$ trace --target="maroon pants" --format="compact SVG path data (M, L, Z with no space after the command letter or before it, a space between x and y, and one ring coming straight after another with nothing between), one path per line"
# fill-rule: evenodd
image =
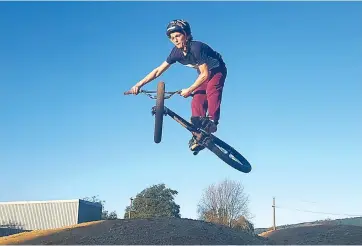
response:
M222 97L222 93L224 84L227 74L226 68L222 68L211 72L208 79L199 87L192 93L194 93L191 105L192 112L192 116L201 116L205 117L208 110L208 116L216 123L218 123L220 116L220 106Z

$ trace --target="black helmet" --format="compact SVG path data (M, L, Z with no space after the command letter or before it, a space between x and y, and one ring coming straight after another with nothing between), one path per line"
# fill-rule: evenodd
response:
M166 34L169 38L170 36L170 34L174 32L181 32L189 36L191 35L191 30L190 26L188 22L184 20L178 19L179 20L174 20L170 22L167 26Z

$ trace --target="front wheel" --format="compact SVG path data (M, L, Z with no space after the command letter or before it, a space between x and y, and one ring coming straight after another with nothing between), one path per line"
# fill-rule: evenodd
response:
M154 138L154 142L156 143L160 143L162 138L163 117L164 115L164 100L165 90L165 86L164 82L159 82L157 86L157 95L155 111L155 121Z
M220 139L212 135L212 138L207 142L206 147L226 163L237 170L242 172L244 173L248 173L250 172L252 168L249 162L237 151L229 145Z

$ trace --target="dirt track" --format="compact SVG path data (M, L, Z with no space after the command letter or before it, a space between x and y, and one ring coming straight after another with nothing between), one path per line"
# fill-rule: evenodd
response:
M306 226L294 228L282 229L274 231L263 233L259 235L268 238L272 240L279 245L286 244L290 245L291 244L306 245L304 244L315 245L362 245L362 227L358 226L336 225L316 225L312 226Z
M75 227L64 228L59 230L36 231L23 233L1 238L0 239L0 244L96 244L166 244L170 245L177 244L194 244L211 244L226 245L237 244L241 245L246 244L252 245L259 244L271 244L266 238L255 236L223 226L195 220L185 219L162 218L158 219L126 220L111 220L92 223Z
M199 244L218 245L243 245L247 244L251 245L284 244L338 245L345 245L349 244L362 245L362 227L357 226L327 225L315 225L284 229L263 233L259 236L255 236L223 226L190 219L160 218L156 219L122 220L124 219L92 222L64 228L52 230L46 230L27 232L0 238L0 244L109 244L165 244L172 245L176 244L181 245Z

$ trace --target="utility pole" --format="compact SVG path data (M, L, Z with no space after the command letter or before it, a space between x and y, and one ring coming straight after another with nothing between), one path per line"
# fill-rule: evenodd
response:
M273 197L273 206L272 204L273 210L273 229L275 232L276 228L275 215L275 197Z
M129 220L131 217L132 203L133 199L132 196L130 199L130 203L129 216Z

